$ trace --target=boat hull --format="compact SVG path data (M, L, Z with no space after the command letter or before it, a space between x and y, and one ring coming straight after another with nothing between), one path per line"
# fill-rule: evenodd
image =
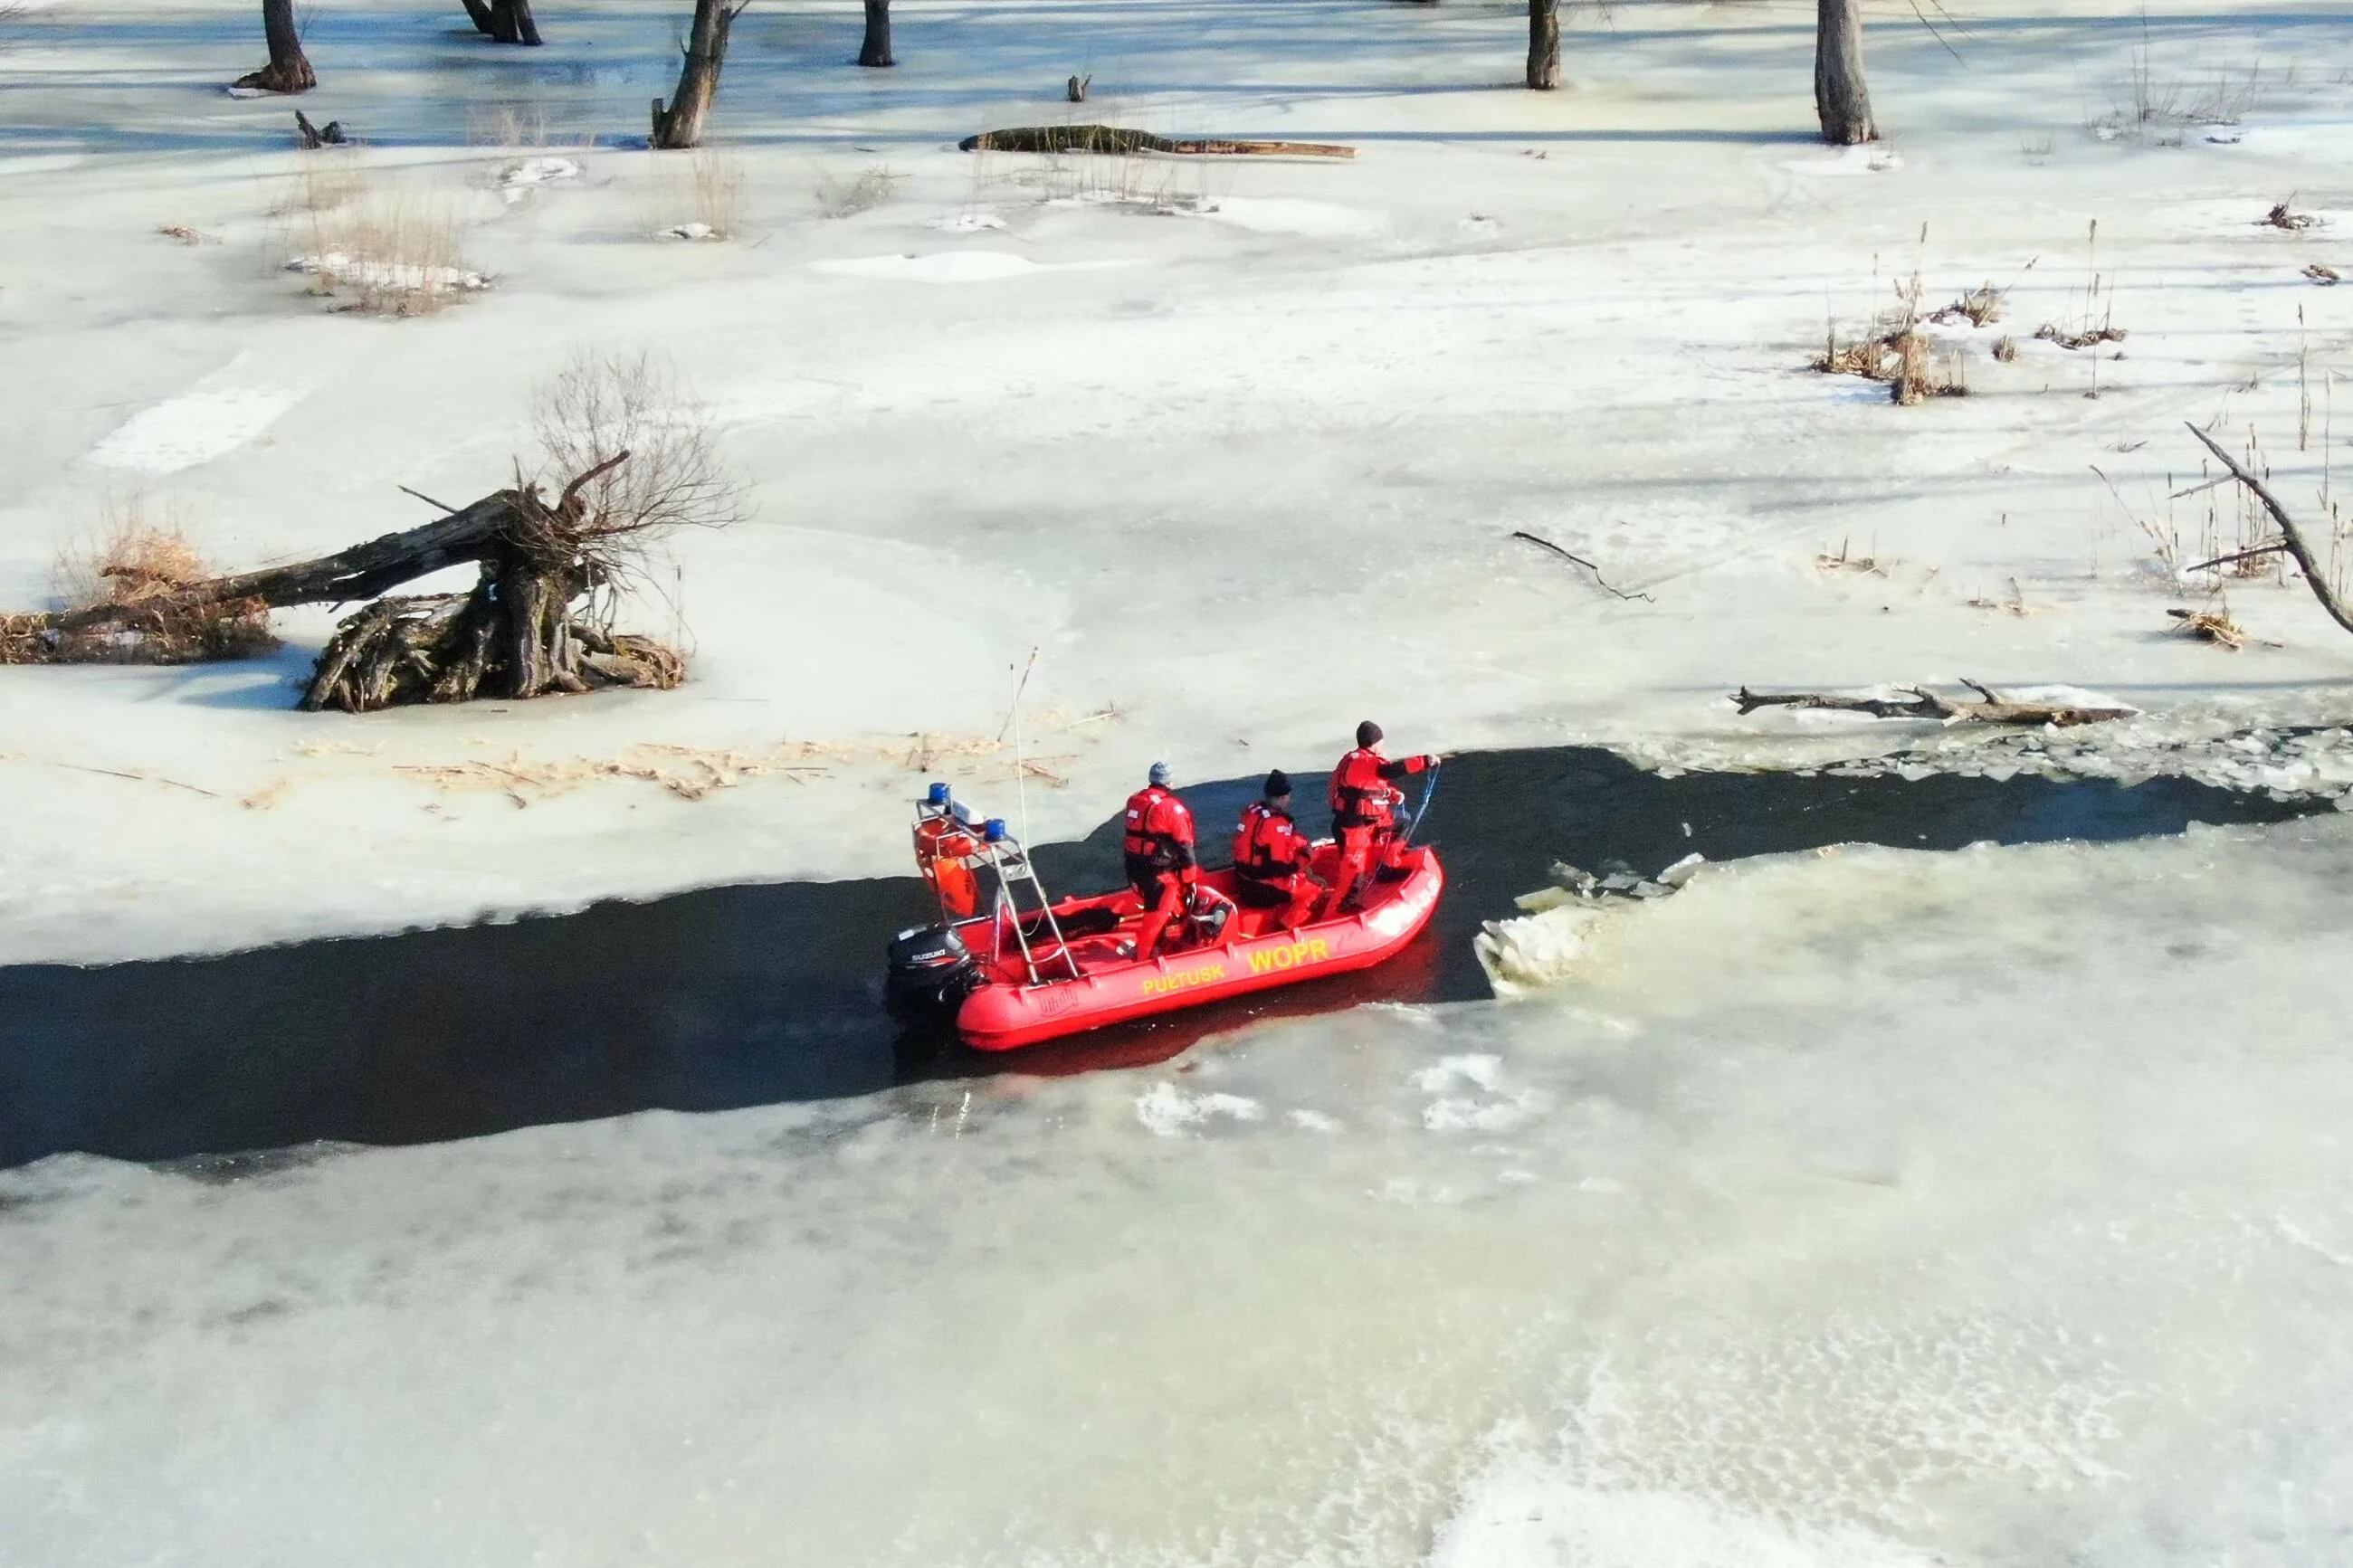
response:
M996 979L983 984L962 1001L955 1015L955 1031L965 1044L980 1050L1001 1051L1376 965L1409 945L1428 923L1444 889L1444 873L1433 850L1414 848L1377 883L1375 900L1359 913L1201 946L1145 961L1087 967L1082 976L1028 984Z

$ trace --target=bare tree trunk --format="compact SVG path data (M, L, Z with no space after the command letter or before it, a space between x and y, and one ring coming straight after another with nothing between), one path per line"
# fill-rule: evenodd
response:
M1529 38L1525 84L1530 89L1551 90L1559 87L1560 35L1557 0L1528 0Z
M678 87L667 109L659 99L653 101L650 145L657 150L689 149L699 144L704 121L715 98L732 22L750 0L698 0Z
M467 12L480 32L497 42L537 47L542 41L531 7L531 0L463 0Z
M1818 29L1815 87L1818 118L1823 141L1833 145L1855 145L1878 139L1863 74L1860 0L1818 0Z
M237 89L293 94L308 90L316 86L315 75L304 54L292 16L292 0L261 0L269 63L265 68L237 79L233 85Z
M493 18L491 36L498 42L538 47L542 42L531 7L531 0L492 0Z
M889 7L890 0L864 0L865 31L857 65L869 68L889 68L894 65L892 45Z

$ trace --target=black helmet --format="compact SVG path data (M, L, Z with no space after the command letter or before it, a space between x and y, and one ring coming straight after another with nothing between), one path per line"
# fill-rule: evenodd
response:
M1378 724L1369 719L1359 723L1356 731L1356 745L1360 748L1367 748L1377 744L1384 739L1384 731Z
M1292 795L1292 784L1288 775L1280 769L1274 769L1267 775L1263 787L1263 795L1270 800L1282 798Z

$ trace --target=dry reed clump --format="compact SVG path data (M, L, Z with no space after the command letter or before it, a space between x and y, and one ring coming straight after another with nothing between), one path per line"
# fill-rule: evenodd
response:
M2086 327L2083 331L2072 331L2056 323L2046 323L2036 331L2034 337L2070 350L2079 350L2108 342L2123 342L2128 334L2126 330L2105 324Z
M1932 397L1960 396L1968 395L1957 350L1936 354L1929 340L1917 331L1905 333L1896 345L1897 373L1891 384L1891 400L1900 405L1911 406Z
M1950 304L1935 313L1930 319L1941 323L1957 324L1965 321L1970 325L1982 328L2002 320L2007 291L1988 282L1965 293Z
M334 211L367 194L371 184L368 169L354 151L326 150L302 154L295 173L280 198L270 209L272 216L296 220L297 225Z
M314 212L304 227L302 253L286 261L286 268L311 277L312 293L345 300L346 308L364 312L405 316L429 313L488 286L488 278L465 265L459 218L451 204L398 186L381 192L372 192L324 212Z
M0 664L125 662L178 664L242 658L275 647L267 605L257 598L176 611L167 606L176 589L214 574L176 517L168 512L151 519L142 501L135 498L119 509L110 507L95 534L61 551L53 573L60 609L70 611L113 605L158 606L102 627L81 631L31 626L31 617L0 617Z
M726 148L697 148L682 160L665 160L657 173L650 215L652 234L659 239L721 240L733 237L741 231L745 179L740 156Z
M534 150L549 146L550 133L544 108L537 104L501 102L470 107L467 116L467 139L470 145L504 149Z
M2006 363L2015 362L2019 354L2019 346L2014 336L2005 334L1995 342L1991 349L1992 357L1998 362Z
M886 165L874 165L861 171L853 178L843 182L828 174L819 177L813 190L821 216L830 219L843 219L872 209L885 203L894 192L902 176Z
M1811 369L1823 374L1853 375L1889 386L1891 401L1908 407L1933 397L1967 395L1968 390L1958 350L1948 350L1940 354L1928 336L1910 327L1890 333L1841 343L1833 328L1822 351L1810 361Z
M2167 613L2177 621L2176 629L2187 636L2235 651L2242 647L2248 640L2248 633L2231 617L2226 607L2194 611L2171 607Z
M2283 201L2273 205L2259 222L2261 226L2269 226L2290 232L2301 232L2317 226L2320 220L2312 215L2292 211L2289 201Z

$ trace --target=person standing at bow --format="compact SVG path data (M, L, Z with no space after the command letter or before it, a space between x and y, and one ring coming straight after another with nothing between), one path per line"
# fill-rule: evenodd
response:
M1370 719L1356 726L1356 747L1345 755L1330 776L1329 796L1340 859L1324 912L1339 913L1353 892L1361 897L1361 885L1374 874L1397 827L1397 809L1405 798L1393 782L1427 770L1439 761L1434 755L1416 755L1390 762L1378 750L1385 732Z
M1236 900L1246 907L1281 910L1278 924L1293 931L1305 923L1326 889L1308 870L1314 848L1312 841L1299 830L1291 811L1292 785L1288 776L1277 768L1266 777L1262 798L1244 809L1237 832L1233 851Z
M1128 798L1124 816L1123 851L1128 880L1144 902L1145 916L1134 943L1134 956L1140 960L1151 960L1170 925L1186 910L1198 879L1194 821L1188 806L1169 787L1171 773L1166 762L1155 762L1150 769L1147 786Z

